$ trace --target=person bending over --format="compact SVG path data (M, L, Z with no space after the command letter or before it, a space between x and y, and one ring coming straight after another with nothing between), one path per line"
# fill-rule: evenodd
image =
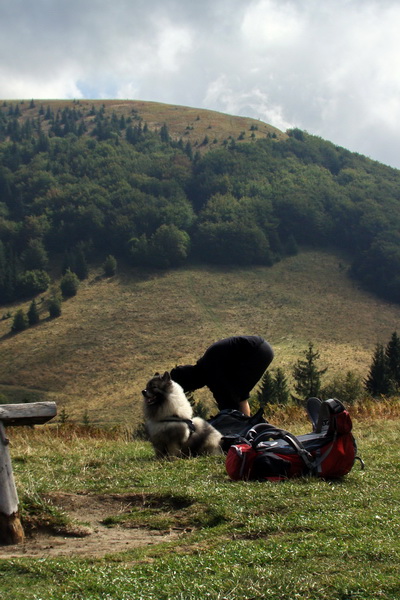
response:
M269 343L259 336L235 336L219 340L210 346L194 365L184 365L173 368L170 374L172 379L182 386L185 392L192 391L207 386L213 395L220 410L227 409L235 409L250 417L250 407L248 401L250 392L260 379L272 361L274 356L273 350Z

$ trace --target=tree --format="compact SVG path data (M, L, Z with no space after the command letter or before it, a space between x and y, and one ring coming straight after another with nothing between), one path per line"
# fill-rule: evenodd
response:
M149 244L146 235L142 234L141 236L132 238L129 240L128 247L128 252L129 258L131 262L134 266L142 266L147 263L148 251Z
M26 271L18 276L16 284L17 297L22 298L28 298L34 296L47 290L50 283L50 277L44 270L33 270L31 271Z
M300 403L310 397L319 397L321 386L321 377L327 370L327 368L319 370L318 371L316 363L320 356L318 351L314 351L313 343L309 342L308 350L304 351L305 357L303 360L299 359L293 369L293 376L296 382L294 388L299 397L292 396L296 402Z
M174 224L168 225L165 224L160 226L149 240L147 257L148 265L165 269L179 266L184 263L188 255L190 243L189 235L184 231L179 229Z
M392 333L391 338L388 343L385 350L385 354L389 371L390 377L392 379L393 385L396 389L400 389L400 340L396 331Z
M103 267L104 275L107 277L111 277L115 275L117 270L117 262L114 256L110 255L108 255L104 263L103 262Z
M164 123L162 127L161 126L160 135L161 141L165 143L169 143L170 141L170 137L167 125Z
M265 371L260 383L260 388L256 395L260 405L263 407L267 404L287 404L289 400L289 389L286 376L281 368L277 368L273 376L269 370Z
M362 398L363 392L365 395L365 390L363 385L361 376L351 371L347 371L344 375L342 374L336 375L331 382L324 387L322 394L325 398L336 398L346 404L352 404L358 399Z
M87 278L89 274L89 270L84 251L80 246L75 253L74 267L73 269L74 273L78 276L79 280L83 281Z
M27 314L28 320L30 326L36 325L38 323L40 319L38 309L35 300L32 300Z
M62 277L60 285L61 292L63 297L66 298L72 297L76 295L79 287L79 280L76 274L72 272L69 268L63 277Z
M15 300L15 292L17 276L17 267L14 254L10 248L7 249L0 240L0 304L6 303Z
M90 419L89 414L87 408L84 412L83 416L82 423L85 428L89 428L90 426Z
M266 404L274 403L273 396L273 381L271 373L269 370L266 370L261 380L259 389L257 392L257 397L260 407L265 407Z
M69 418L69 414L66 412L66 408L64 407L63 406L59 414L59 422L63 425L65 425L67 422Z
M271 255L266 237L263 231L258 227L254 225L248 225L238 220L230 222L212 222L208 221L200 224L198 228L195 244L196 254L201 260L213 264L235 264L239 265L262 264L271 265L273 261Z
M289 388L286 376L283 370L279 366L276 371L275 376L273 382L273 395L274 399L277 404L288 404L290 396Z
M24 269L28 271L37 270L46 270L48 263L48 258L47 253L45 249L41 240L37 239L33 239L28 242L28 244L26 248L21 255L21 259Z
M367 378L364 381L365 387L370 394L374 397L382 395L389 395L392 390L392 385L388 363L383 345L381 343L377 343L375 349L370 368Z
M50 318L56 318L60 316L62 311L61 305L62 306L61 300L58 296L54 295L49 299L48 306L49 314Z
M19 309L16 313L14 317L11 329L14 332L19 332L24 330L28 328L29 326L28 318L22 309Z

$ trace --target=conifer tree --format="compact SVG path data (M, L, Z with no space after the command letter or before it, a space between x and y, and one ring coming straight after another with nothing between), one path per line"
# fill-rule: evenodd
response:
M68 420L69 419L69 415L66 411L65 407L63 407L60 412L59 415L59 419L60 423L64 425Z
M185 146L185 152L188 157L192 160L193 158L193 151L192 146L190 142L191 141L188 141Z
M50 318L56 318L60 316L62 311L61 305L62 306L61 300L58 296L54 295L50 298L48 305L49 314Z
M63 298L67 298L72 297L76 295L78 290L79 284L79 280L76 274L72 272L69 268L61 280L60 286Z
M383 345L379 343L376 346L369 372L367 377L364 381L365 387L370 394L375 397L382 395L387 395L391 393L392 387L388 363Z
M14 332L19 332L24 330L28 328L29 326L28 318L22 309L19 309L16 313L14 317L11 329Z
M103 264L103 268L104 274L107 277L111 277L116 274L117 268L117 262L114 256L110 255L109 254Z
M160 135L161 141L165 143L169 143L170 142L170 138L168 128L166 124L164 123L162 127L161 126Z
M82 248L78 248L75 253L74 268L72 269L77 276L82 281L87 278L89 274L89 270L88 266L84 252Z
M27 314L28 320L30 326L36 325L38 323L40 319L38 309L35 300L32 300Z
M392 380L394 388L399 389L400 387L400 340L396 331L392 333L391 338L388 343L385 350L385 354L390 377Z
M275 373L273 376L269 370L265 371L260 383L260 388L256 395L260 405L263 407L267 404L287 404L290 396L288 383L284 372L281 368L277 368Z
M277 404L288 404L290 396L288 382L285 374L283 370L279 366L276 371L275 376L273 382L273 395L274 399Z
M257 398L261 408L267 404L274 403L273 396L273 379L270 371L266 370L261 380L259 389L257 392Z
M318 371L316 363L320 356L318 351L314 351L313 343L310 342L308 349L304 352L305 356L304 360L299 359L293 369L293 376L296 382L294 387L299 397L292 396L296 402L300 403L310 397L318 397L321 389L321 376L326 372L327 368L319 370Z
M74 271L74 258L70 250L66 250L64 253L62 261L61 271L64 276L68 270Z

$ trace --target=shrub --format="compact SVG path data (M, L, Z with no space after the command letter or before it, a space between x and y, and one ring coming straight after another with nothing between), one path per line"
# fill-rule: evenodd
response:
M349 370L346 374L340 374L334 377L332 381L322 389L321 396L325 399L332 398L336 398L346 404L352 404L358 400L360 400L365 392L361 376Z
M72 297L76 295L79 287L79 279L77 275L68 269L67 271L61 280L60 287L63 298L67 298Z
M50 318L56 318L60 316L62 311L60 298L53 296L49 301L48 306L49 314Z
M16 313L14 317L13 322L11 329L12 331L17 332L23 331L29 327L28 317L27 317L22 309L19 309Z
M166 269L176 267L184 263L188 255L190 243L190 237L185 231L181 230L173 224L169 225L164 224L159 227L149 240L147 259L149 266Z
M36 325L39 321L40 320L39 315L39 314L35 300L32 300L27 315L28 321L30 326Z
M110 255L109 254L103 264L103 268L104 274L107 277L111 277L115 275L117 270L117 262L114 256Z
M25 270L45 270L48 265L48 258L47 253L43 245L42 240L34 239L29 241L26 249L22 252L21 259L22 263Z
M33 270L29 271L26 271L17 277L17 295L21 298L32 297L47 290L50 283L50 277L45 271L39 270Z

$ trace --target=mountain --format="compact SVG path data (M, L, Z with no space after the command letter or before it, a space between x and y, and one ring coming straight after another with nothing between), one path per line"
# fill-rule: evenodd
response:
M348 253L351 258L350 275L368 289L391 301L400 302L400 172L296 129L283 133L259 121L202 110L143 102L114 101L5 101L0 108L0 305L40 293L49 286L48 267L81 272L111 254L131 265L168 269L192 262L221 265L271 265L306 246Z

